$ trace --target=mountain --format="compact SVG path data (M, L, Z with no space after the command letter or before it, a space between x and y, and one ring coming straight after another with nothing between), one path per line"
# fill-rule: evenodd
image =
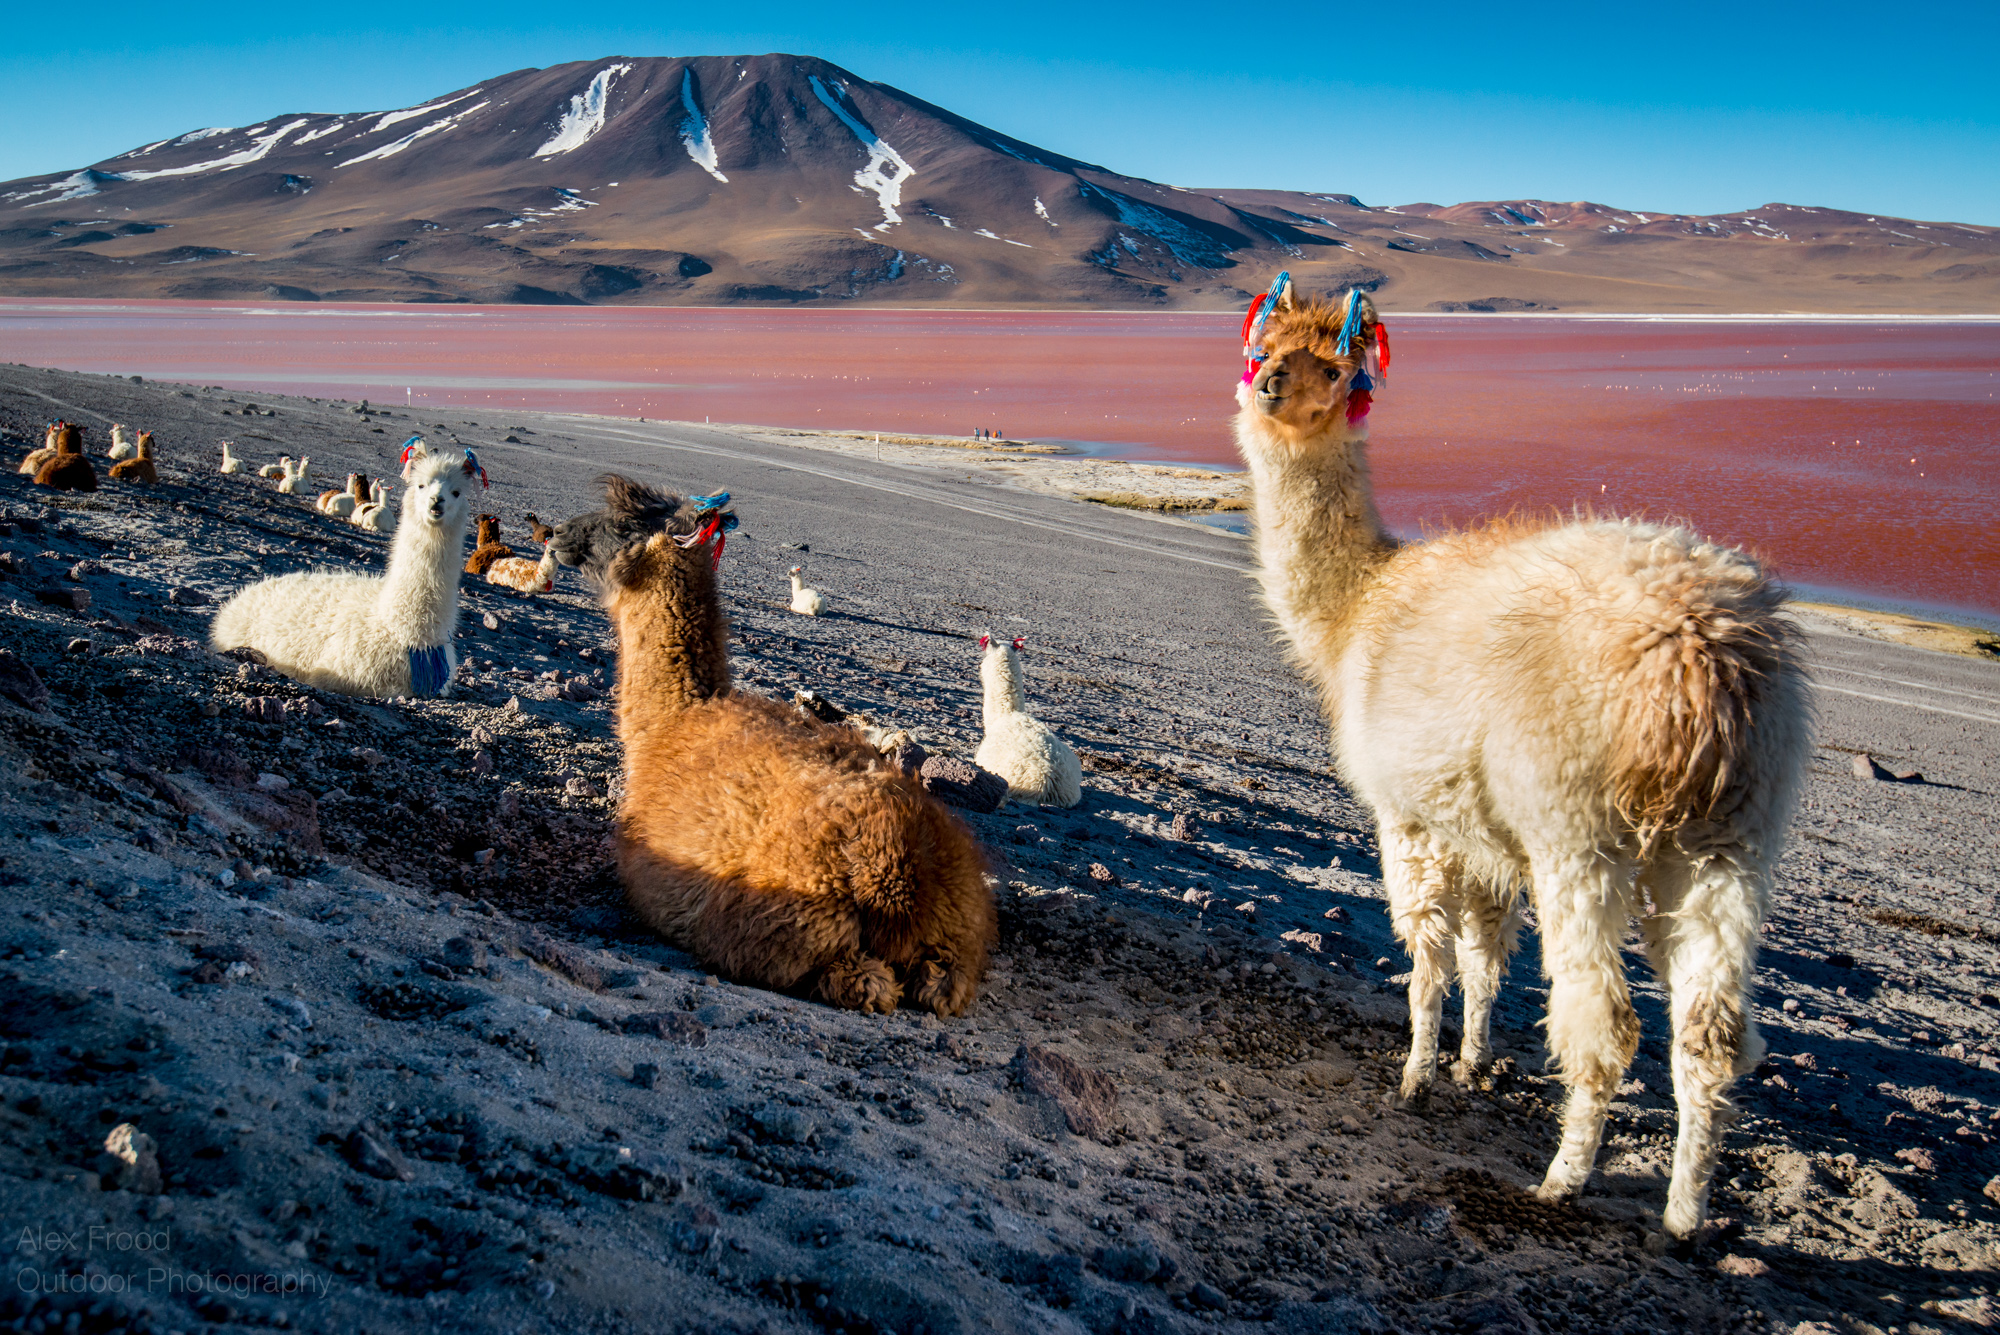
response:
M0 295L29 296L710 305L754 303L1225 309L1239 306L1283 266L1308 288L1369 287L1389 309L1984 311L2000 309L2000 230L1779 205L1705 218L1530 200L1369 208L1349 194L1171 187L1049 152L809 56L679 58L622 57L520 71L395 111L284 114L247 127L195 129L76 170L0 184Z

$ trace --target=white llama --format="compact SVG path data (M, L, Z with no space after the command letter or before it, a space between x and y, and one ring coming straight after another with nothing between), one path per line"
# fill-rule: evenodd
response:
M221 474L228 475L239 474L243 468L243 463L233 452L232 442L226 441L221 442L222 458L219 470Z
M1026 802L1072 808L1081 801L1081 764L1075 751L1044 724L1026 712L1019 652L1025 642L1018 638L1010 645L983 634L980 638L984 735L973 759L977 765L1007 780L1010 797Z
M364 503L358 503L347 520L354 525L374 532L388 534L395 530L396 510L390 506L388 499L391 487L377 478L369 482L369 500Z
M307 477L310 464L310 456L301 458L295 465L288 466L278 488L279 492L285 494L296 494Z
M820 592L804 585L804 566L790 568L789 575L792 593L789 607L792 612L805 616L816 617L824 614L828 602Z
M298 573L262 580L239 593L219 610L210 635L215 651L247 646L260 650L274 668L306 684L350 695L372 697L446 695L458 661L452 641L457 622L464 539L472 509L472 489L483 477L471 452L433 454L415 437L405 450L405 495L387 570L382 576L327 572Z
M112 440L106 456L115 461L137 457L137 442L124 424L114 423L112 427Z
M1538 1194L1552 1200L1581 1191L1591 1173L1610 1102L1639 1042L1619 951L1629 917L1639 917L1651 964L1669 988L1679 1132L1663 1222L1667 1241L1685 1248L1700 1229L1728 1110L1727 1090L1763 1053L1747 1002L1770 879L1809 750L1809 711L1795 628L1780 615L1783 594L1748 557L1675 527L1615 520L1499 524L1404 547L1385 534L1371 494L1363 419L1388 352L1372 303L1357 291L1342 304L1295 303L1282 277L1265 328L1246 321L1246 370L1234 432L1253 479L1262 595L1327 712L1339 772L1376 813L1393 928L1410 952L1412 1045L1401 1083L1405 1098L1420 1098L1435 1079L1442 1000L1455 972L1464 991L1464 1033L1455 1076L1466 1080L1491 1064L1490 1014L1527 890L1538 914L1549 993L1546 1038L1569 1090L1561 1144Z

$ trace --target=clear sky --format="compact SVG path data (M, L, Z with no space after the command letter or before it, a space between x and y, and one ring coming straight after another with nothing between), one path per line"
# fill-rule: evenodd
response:
M1777 201L2000 226L2000 2L1948 0L1910 10L1880 3L1496 5L1422 3L1138 4L790 3L549 5L490 0L474 5L114 3L17 5L0 52L0 179L74 168L193 127L250 124L284 112L392 109L514 69L613 55L815 54L1025 140L1126 173L1176 184L1352 192L1371 205L1501 198L1588 199L1644 211L1725 212Z

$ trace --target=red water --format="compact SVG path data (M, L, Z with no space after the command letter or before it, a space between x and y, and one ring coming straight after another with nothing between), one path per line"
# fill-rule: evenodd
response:
M1684 518L1721 540L1755 547L1789 580L1926 605L2000 611L2000 321L1760 321L1391 316L1395 371L1372 416L1373 459L1385 518L1405 532L1516 508L1577 505ZM280 305L266 308L183 303L0 300L0 360L289 393L485 408L512 407L668 419L961 434L985 426L1018 438L1063 439L1118 457L1234 464L1228 429L1238 368L1235 315Z

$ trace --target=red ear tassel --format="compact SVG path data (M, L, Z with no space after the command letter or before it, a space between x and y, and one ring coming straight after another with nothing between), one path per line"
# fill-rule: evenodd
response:
M979 638L979 647L983 652L990 647L990 635L981 635Z
M1013 642L1013 646L1017 651L1025 648L1025 640L1021 637L1017 637Z
M1378 323L1374 330L1379 359L1379 365L1382 372L1386 374L1389 369L1391 360L1391 352L1389 338L1385 326Z
M1262 293L1253 299L1243 323L1241 334L1241 341L1248 345L1258 313L1268 299L1269 293Z

